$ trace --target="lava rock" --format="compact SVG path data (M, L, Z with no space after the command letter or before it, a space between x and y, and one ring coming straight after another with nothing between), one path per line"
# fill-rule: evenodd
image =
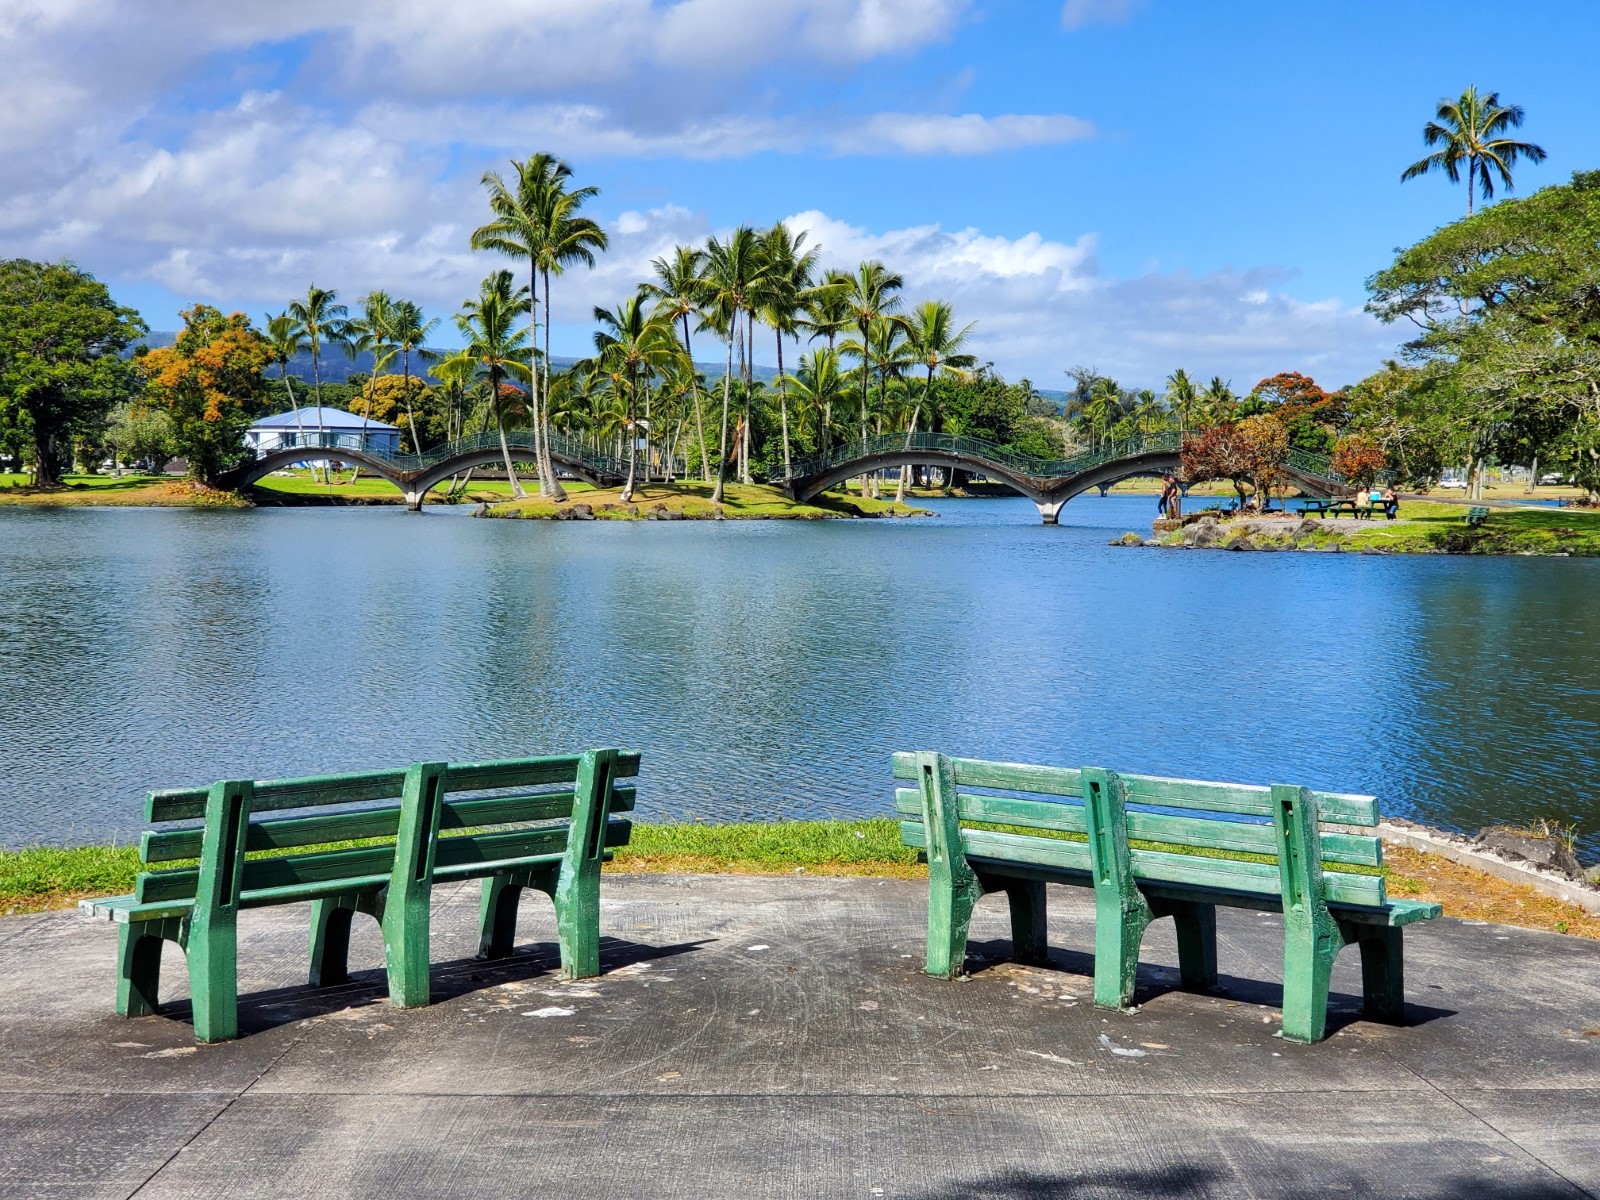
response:
M575 504L568 511L570 520L591 521L597 519L590 505L583 504Z
M1585 882L1584 870L1565 841L1558 837L1542 836L1529 832L1496 827L1480 830L1473 840L1475 845L1494 852L1508 859L1525 862L1564 875L1578 882Z
M1184 528L1184 538L1185 544L1200 548L1206 548L1216 545L1222 535L1221 527L1214 518L1208 517Z

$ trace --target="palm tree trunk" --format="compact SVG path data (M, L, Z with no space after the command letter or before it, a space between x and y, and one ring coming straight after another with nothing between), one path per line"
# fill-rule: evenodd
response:
M550 276L547 268L543 273L545 308L544 399L537 408L535 418L536 427L535 444L540 476L541 494L559 503L564 503L568 497L555 471L549 445L550 435L548 411L550 353Z
M420 456L422 452L419 440L409 384L409 349L403 352L403 388L406 404L408 424L413 444L413 452Z
M777 355L778 378L780 393L780 408L784 470L784 479L789 479L792 475L789 430L787 418L786 383L783 366L782 343L782 333L775 327Z
M736 309L730 321L720 426L718 472L711 499L713 504L721 504L724 500L728 451L728 427L734 343L737 336L737 312Z
M623 503L631 503L635 489L638 439L636 416L637 371L633 370L629 382L628 421L626 430L628 471L625 484L620 498Z
M701 397L698 387L698 376L695 367L690 346L690 331L688 313L683 313L682 317L684 333L684 344L691 380L701 462L702 482L710 482L709 454L705 435Z

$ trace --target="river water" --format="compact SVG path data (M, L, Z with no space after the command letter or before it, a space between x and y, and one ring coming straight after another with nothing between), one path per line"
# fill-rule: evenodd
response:
M973 756L1246 782L1285 782L1379 795L1387 812L1459 828L1546 815L1578 822L1590 852L1600 849L1600 561L1185 552L1108 547L1111 536L1149 526L1153 497L1088 495L1073 501L1050 529L1025 499L942 501L937 519L840 522L548 523L465 519L465 510L293 509L242 511L0 508L0 845L92 842L135 832L147 788L616 745L643 750L642 818L722 820L884 813L891 807L890 751L930 747Z

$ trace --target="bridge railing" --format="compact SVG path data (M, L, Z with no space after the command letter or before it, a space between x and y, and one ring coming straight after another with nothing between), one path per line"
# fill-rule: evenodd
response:
M500 435L496 432L485 432L463 438L418 454L402 453L386 444L375 444L374 439L382 435L371 433L348 433L323 430L285 433L275 442L250 448L255 460L290 449L346 451L359 452L384 462L398 471L420 471L462 454L500 448ZM554 431L549 435L550 452L555 457L581 466L597 476L624 478L629 470L626 459L601 453L573 438ZM516 454L531 454L534 449L534 431L530 429L506 430L506 445ZM683 471L683 460L678 456L673 465L676 473Z
M1121 441L1107 441L1096 448L1062 459L1045 459L1018 453L983 439L933 433L895 433L847 442L793 462L790 479L810 479L846 464L885 454L925 451L966 459L979 469L988 465L1038 480L1069 477L1110 462L1151 454L1180 452L1185 434L1177 430L1164 430ZM1285 463L1298 472L1340 485L1347 485L1345 477L1333 469L1329 458L1292 448ZM1394 482L1393 472L1383 471L1376 478L1382 483Z
M897 433L850 441L793 462L790 478L804 479L816 476L848 463L884 454L924 451L968 459L976 466L990 465L1018 475L1041 479L1067 477L1104 463L1148 453L1176 452L1181 449L1182 434L1177 431L1163 431L1120 442L1108 442L1095 449L1060 459L1044 459L1010 450L984 439L947 434L921 433Z

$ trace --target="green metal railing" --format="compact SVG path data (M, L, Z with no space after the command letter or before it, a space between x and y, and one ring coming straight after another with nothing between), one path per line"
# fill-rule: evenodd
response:
M1107 463L1153 454L1180 452L1185 434L1172 429L1121 441L1104 443L1099 448L1061 459L1045 459L1015 452L983 439L931 433L893 433L844 443L792 463L790 479L810 479L851 463L885 454L926 451L963 459L979 469L989 467L1038 483L1071 477ZM1347 483L1326 458L1297 449L1290 451L1285 464L1299 473L1340 485ZM1379 475L1380 481L1388 481L1388 472Z
M419 472L466 453L500 448L499 433L485 432L432 448L421 454L406 454L370 444L371 435L320 431L291 435L280 443L255 451L256 459L288 449L335 450L354 451L382 461L403 472ZM575 439L552 431L548 439L551 456L585 468L596 476L620 479L627 477L627 460L599 452ZM517 455L531 454L534 449L534 431L525 429L506 431L506 445ZM683 462L680 458L674 463L675 471L681 472Z

